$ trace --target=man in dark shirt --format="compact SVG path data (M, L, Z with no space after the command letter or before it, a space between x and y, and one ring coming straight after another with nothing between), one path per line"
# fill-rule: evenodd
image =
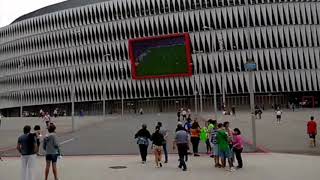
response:
M164 139L162 147L163 145L163 149L165 157L165 162L163 163L168 163L168 156L167 145L167 141L168 133L166 129L162 128L162 123L160 122L159 121L157 125L160 129L160 133L163 135Z
M24 134L22 135L18 138L17 149L21 155L22 165L22 180L33 180L35 179L34 174L35 163L36 159L37 145L35 136L32 134L30 134L31 128L31 127L27 125L23 129Z
M37 147L37 148L36 152L39 153L40 141L41 133L41 129L39 125L35 125L34 128L34 135L36 139Z

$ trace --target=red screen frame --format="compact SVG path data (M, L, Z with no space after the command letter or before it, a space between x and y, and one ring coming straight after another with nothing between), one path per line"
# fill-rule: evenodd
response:
M190 76L188 77L192 76L192 66L191 43L189 33L179 33L177 34L163 35L159 36L147 37L131 39L129 39L129 44L128 42L129 48L129 56L131 64L132 70L132 78L135 79L141 79L160 78L179 77ZM137 76L136 72L134 48L134 43L144 41L150 41L164 39L176 38L177 37L183 37L185 41L186 49L186 54L188 67L188 71L187 73L173 74L161 75L141 76Z

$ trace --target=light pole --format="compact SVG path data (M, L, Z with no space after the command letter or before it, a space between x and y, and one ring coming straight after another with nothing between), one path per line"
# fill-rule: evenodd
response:
M20 59L18 69L19 69L20 77L19 89L20 95L20 117L23 117L23 102L22 104L23 98L22 88L23 84L23 75L21 74L22 70L23 66L24 68L23 59Z
M75 63L72 64L71 79L71 110L72 126L72 132L74 132L76 128L75 121L75 116L74 118L75 110L75 80L74 76L75 70ZM82 32L79 30L75 30L77 31L71 32L73 33L75 37ZM76 38L74 38L75 42L74 42L76 45Z
M214 108L215 118L217 121L218 117L217 98L216 83L216 74L214 66L213 69L213 75L214 73L213 79L214 83L213 85L214 87L213 91L214 97ZM204 26L203 28L208 30L212 30L213 28L208 26Z
M71 86L72 84L71 89L71 106L72 104L71 110L72 126L72 132L76 131L75 130L75 120L74 115L75 111L74 113L75 109L75 86L74 73L75 67L73 66L71 73Z
M195 102L195 114L197 115L198 114L197 105L197 98L196 83L196 75L197 69L195 64L190 63L189 65L191 66L194 65L193 68L194 66L194 94L195 98L194 96Z
M248 0L245 0L245 12L246 16L247 26L246 32L248 40L247 39L248 53L248 59L246 63L245 64L245 68L249 73L249 84L250 102L251 112L252 130L252 139L254 148L256 148L256 128L254 111L255 107L254 102L254 72L252 72L256 70L256 64L253 59L252 56L252 52L250 38L250 34L249 30L250 26L249 9L249 5Z
M225 57L224 53L225 49L224 48L224 43L222 31L220 32L221 38L220 40L219 38L219 49L220 47L219 51L222 51L222 57L223 55L222 64L222 99L223 109L225 106L225 87L226 81L225 83L226 78L225 80L226 76L224 74L224 68L225 70L224 63L224 55Z
M256 127L255 120L256 120L254 112L255 111L254 94L254 72L256 69L256 64L252 59L248 59L248 60L245 65L245 68L248 73L249 71L249 84L250 102L251 115L252 127L252 139L254 148L256 148Z
M197 68L196 64L194 64L195 74L194 72L195 77L197 74L198 78L199 88L198 92L199 90L200 107L200 112L202 113L203 108L203 104L202 100L203 102L202 93L202 89L201 84L200 75L202 75L202 64L198 63L200 64L199 71L199 73L197 73ZM203 51L198 51L194 50L193 53L203 53ZM195 85L197 84L196 82L196 78L195 81ZM195 92L195 97L197 93L197 92ZM195 98L196 100L196 97Z
M111 54L106 54L102 57L104 57L103 60L103 64L102 62L103 68L102 80L103 84L102 82L103 86L103 98L102 96L103 102L103 118L105 118L106 114L106 78L107 80L106 71L106 63L105 61L107 57L111 56Z
M200 87L199 91L200 105L200 111L202 114L203 110L203 97L202 93L203 95L202 90L202 85L200 77L201 74L202 76L202 62L198 65L200 66L199 69L199 73L198 77L199 81L199 89Z
M122 86L121 95L121 116L123 120L124 110L124 95L123 90L124 92L124 84L123 86L124 81L123 83L124 78L123 74L124 70L123 63L121 63L120 71L121 73L121 88Z

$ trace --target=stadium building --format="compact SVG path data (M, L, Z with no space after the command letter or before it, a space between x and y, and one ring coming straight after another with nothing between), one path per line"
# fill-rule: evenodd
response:
M6 116L16 116L22 112L38 112L40 108L52 112L56 107L70 114L74 102L76 115L80 110L88 114L117 113L121 111L121 100L124 100L124 112L135 111L141 107L147 112L174 111L179 107L189 107L193 109L201 104L204 111L212 110L214 105L214 96L216 92L218 108L225 101L226 106L247 106L249 99L248 93L250 81L249 73L244 69L246 62L253 60L257 66L254 72L253 85L256 104L267 106L274 104L286 105L291 102L317 107L320 87L320 2L309 0L110 0L68 0L23 15L7 26L0 29L0 109ZM190 41L190 47L185 53L190 55L190 64L186 64L189 71L179 76L173 75L158 77L135 78L133 70L137 64L130 54L129 43L132 39L166 37L174 34L186 34Z

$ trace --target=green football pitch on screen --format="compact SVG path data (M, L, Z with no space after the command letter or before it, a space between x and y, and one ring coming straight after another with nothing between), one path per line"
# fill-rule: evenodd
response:
M175 74L183 74L188 73L188 68L186 50L186 46L181 44L177 44L179 45L174 45L159 47L153 47L146 50L140 57L138 65L136 67L136 74L138 77L141 76L157 76Z

